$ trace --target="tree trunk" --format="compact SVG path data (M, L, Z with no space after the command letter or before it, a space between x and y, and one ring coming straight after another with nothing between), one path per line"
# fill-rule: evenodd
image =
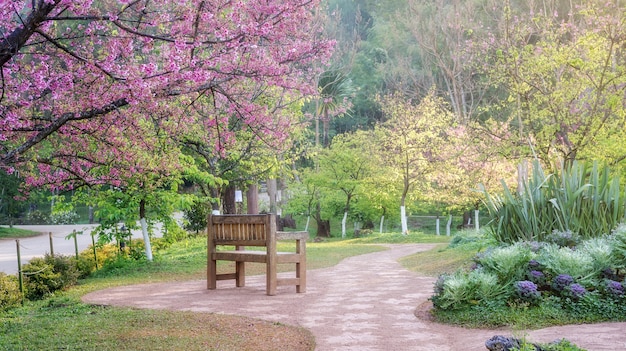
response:
M139 215L140 213L140 222L144 241L145 251L146 257L148 261L152 261L153 259L151 248L151 244L149 235L148 231L148 227L146 217L145 201L143 198L140 202Z
M330 237L330 224L329 220L323 220L320 218L316 218L317 226L317 232L316 236L319 237Z
M252 184L248 186L247 195L247 213L250 214L257 214L259 213L258 204L258 188L257 184Z
M277 214L277 180L275 179L268 179L267 182L267 190L269 198L269 212L273 214Z
M211 200L211 209L213 214L219 215L220 213L220 204L218 198L219 200L219 189L215 187L210 187L209 189Z
M406 209L404 205L402 205L400 209L401 213L401 219L402 233L403 235L407 235L408 233L408 226L406 213Z
M344 214L342 221L342 238L345 238L346 236L346 225L348 213L349 212L345 211Z
M235 190L236 190L234 185L229 184L229 185L224 188L222 201L224 214L236 214Z

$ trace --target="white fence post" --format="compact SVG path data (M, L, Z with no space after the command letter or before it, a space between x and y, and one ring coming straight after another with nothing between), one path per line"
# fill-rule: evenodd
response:
M478 231L479 231L480 227L479 229L479 210L475 210L475 230Z

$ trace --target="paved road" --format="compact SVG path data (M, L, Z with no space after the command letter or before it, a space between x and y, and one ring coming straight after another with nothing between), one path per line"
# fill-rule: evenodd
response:
M21 258L22 265L34 257L41 257L50 252L50 244L49 233L52 233L52 246L55 254L71 255L75 255L75 245L73 240L64 238L75 230L84 232L77 237L78 248L79 252L87 249L92 242L91 236L91 232L97 225L82 224L84 225L32 225L14 226L17 228L30 230L42 233L41 235L33 237L19 239ZM17 247L15 239L2 239L0 242L0 271L9 274L16 274L18 271L17 256ZM142 236L140 231L133 231L133 238L141 238Z

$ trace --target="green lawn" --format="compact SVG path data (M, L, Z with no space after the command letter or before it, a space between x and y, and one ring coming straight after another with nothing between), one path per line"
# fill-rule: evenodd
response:
M11 228L7 226L0 226L0 239L13 238L19 238L35 236L40 234L40 233L28 230L21 229L15 228Z

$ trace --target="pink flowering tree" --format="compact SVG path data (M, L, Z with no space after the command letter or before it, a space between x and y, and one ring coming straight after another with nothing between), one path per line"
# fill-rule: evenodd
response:
M230 143L235 143L234 136L226 127L234 118L260 135L272 135L278 140L285 137L276 126L268 108L258 97L269 90L299 95L315 93L313 62L326 57L332 44L321 38L315 17L316 0L256 1L193 0L187 1L91 1L48 0L32 1L0 0L0 82L0 167L8 171L21 170L30 185L72 186L79 184L106 184L119 185L134 174L149 172L155 161L145 154L162 147L175 150L175 146L163 144L177 140L162 137L184 132L200 123L207 139L218 138L224 142L214 142L218 154L226 154ZM167 156L170 162L158 163L162 167L176 166L176 157ZM204 113L198 115L195 105L201 102Z
M115 0L98 1L40 0L32 1L0 0L0 168L11 174L18 169L30 187L70 188L86 184L129 188L136 187L145 193L158 188L147 174L158 174L158 179L180 173L180 134L193 133L214 147L215 155L226 156L230 147L237 143L236 134L226 126L239 123L258 136L270 136L275 143L285 139L284 119L277 123L263 97L266 93L299 96L315 93L314 63L328 56L332 43L322 38L314 10L319 4L319 0L251 1L202 0L177 1ZM146 223L144 209L141 215L142 228Z

